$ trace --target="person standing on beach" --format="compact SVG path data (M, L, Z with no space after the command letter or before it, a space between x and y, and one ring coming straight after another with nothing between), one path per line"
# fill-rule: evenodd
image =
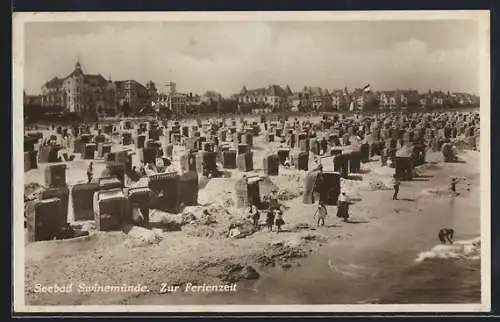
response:
M394 175L393 178L393 185L394 191L393 195L392 200L398 200L398 196L400 184L400 182L396 175Z
M270 206L269 209L272 211L280 208L280 204L278 200L277 190L273 190L269 198L269 202Z
M276 209L275 211L276 217L275 224L277 227L277 233L281 232L281 225L282 227L285 223L283 219L283 211L280 209Z
M266 221L266 225L267 225L269 231L272 232L272 230L275 218L275 213L273 209L269 209L267 213Z
M338 204L337 217L342 218L343 218L344 221L347 222L349 217L348 206L348 200L346 195L345 192L342 192L340 196L339 195Z
M87 174L88 182L89 184L92 181L93 177L93 162L90 162L89 166L88 166L86 174Z
M325 219L327 216L327 210L324 204L324 202L319 202L318 205L317 209L314 216L316 219L316 221L317 227L326 225L325 224Z
M250 210L249 210L252 221L255 228L258 228L259 226L260 213L257 208L253 203L250 207Z

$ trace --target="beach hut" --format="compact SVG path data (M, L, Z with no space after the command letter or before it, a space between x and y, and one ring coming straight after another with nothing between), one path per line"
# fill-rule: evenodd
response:
M244 172L252 171L253 169L253 153L251 152L246 152L248 153L239 154L237 155L236 160L237 167L239 171Z
M261 180L259 176L252 176L250 177L244 176L235 183L236 205L239 209L240 208L248 207L251 203L259 207L261 203L260 196L260 188L259 183Z
M135 187L131 188L127 188L124 192L126 205L125 210L123 224L131 224L142 227L149 228L149 206L152 195L151 189L147 187ZM134 218L134 211L139 211L141 215L142 219Z
M59 187L66 187L66 172L67 168L65 164L60 164L56 165L50 165L45 168L44 173L45 181L45 185L52 188Z
M319 178L319 182L317 182L320 197L320 201L325 203L325 205L337 205L338 198L340 194L341 188L341 183L340 179L341 177L340 173L336 172L326 171L321 171Z
M264 172L266 175L273 176L277 176L279 171L279 157L276 155L268 155L264 157L263 162L263 166Z
M61 209L62 213L60 215L64 217L64 223L66 223L67 219L68 212L69 198L69 191L68 187L64 186L65 187L56 187L47 189L42 192L41 197L42 200L46 199L57 198L61 200Z
M93 206L93 197L95 192L99 191L99 184L95 183L84 183L80 184L75 184L71 189L72 203L72 207L75 221L88 220L94 219Z
M62 202L59 198L51 198L42 200L36 201L35 206L33 211L28 211L26 218L27 238L29 242L41 241L54 239L66 224Z
M177 172L167 172L165 173L157 173L149 175L149 184L148 186L157 197L152 207L153 208L174 213L178 213L180 204L179 193L179 185L180 177Z
M121 230L123 226L126 206L124 193L123 193L122 189L110 189L112 190L99 191L95 192L93 200L95 224L98 231L114 231Z
M199 186L198 175L196 171L189 171L180 175L179 182L179 196L180 202L187 206L194 206L198 205L198 196Z

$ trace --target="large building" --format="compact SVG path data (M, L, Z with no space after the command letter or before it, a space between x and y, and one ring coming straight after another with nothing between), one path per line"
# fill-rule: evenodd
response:
M324 111L329 111L332 107L332 98L330 94L327 89L324 89L320 87L311 87L305 86L302 91L297 93L298 98L300 103L300 106L305 107L305 110Z
M349 107L349 94L347 90L347 89L342 90L340 89L335 89L331 91L331 101L332 109L340 111L343 110L347 110Z
M118 106L123 108L126 104L130 108L130 112L137 111L147 106L151 106L151 100L149 90L144 86L138 82L134 80L128 80L124 81L115 81L117 93Z
M116 113L117 108L116 89L116 85L110 80L106 80L101 74L95 75L85 74L79 62L77 62L72 73L63 78L59 78L55 77L42 86L42 106L53 106L64 107L66 111L79 113L93 111L97 112L97 114L110 113Z
M161 108L168 108L172 112L177 115L181 115L186 114L188 102L188 95L181 93L177 92L176 87L176 83L172 82L166 82L158 95L157 99L155 101L155 105Z
M284 88L278 85L270 85L266 88L260 88L249 90L244 86L240 92L236 97L240 105L249 105L272 108L281 108L288 107L288 98L292 96L292 92L289 86L287 86Z

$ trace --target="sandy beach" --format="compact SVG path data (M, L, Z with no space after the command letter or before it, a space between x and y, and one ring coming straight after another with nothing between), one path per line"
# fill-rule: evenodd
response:
M350 209L351 222L343 223L335 217L336 206L329 206L325 227L314 228L313 216L315 205L302 204L303 179L308 172L280 168L280 175L267 177L261 183L261 195L277 187L286 208L284 233L268 232L261 215L261 230L242 238L227 238L230 223L247 216L234 206L234 184L241 174L236 170L226 170L223 178L200 178L199 206L186 208L178 215L150 211L150 216L158 228L147 232L135 226L128 234L121 232L92 232L89 236L68 240L26 243L25 280L26 305L152 304L327 304L391 301L395 285L411 288L405 279L409 268L423 251L430 258L469 260L471 251L459 243L453 248L432 250L439 242L436 235L442 227L454 227L457 240L469 240L479 236L479 151L459 150L460 163L444 163L441 152L427 152L427 163L416 168L418 178L401 183L400 200L393 200L390 182L394 169L380 166L378 155L363 164L360 175L350 179L342 179L341 186L353 203ZM140 292L103 292L81 291L85 285L119 286L124 284L147 286ZM223 293L183 292L188 283L195 285L223 285L237 283L237 290ZM86 160L77 160L68 165L67 182L70 186L85 179ZM254 143L254 168L260 173L263 157L271 147L259 136ZM44 166L25 172L25 183L42 183ZM37 292L37 287L56 285L73 287L70 293ZM450 292L451 302L479 302L481 298L457 293ZM450 177L461 177L456 197L452 198L448 188ZM322 159L325 171L333 166L333 159ZM163 292L164 285L179 286L179 291ZM95 161L96 173L105 165ZM443 286L436 282L434 292L440 292ZM176 147L173 161L182 148ZM480 275L478 270L476 283L480 287ZM209 210L209 218L203 215L203 210Z

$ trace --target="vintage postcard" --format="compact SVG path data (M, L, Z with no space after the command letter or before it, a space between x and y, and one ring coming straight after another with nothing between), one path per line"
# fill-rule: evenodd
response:
M489 11L361 12L288 12L14 13L13 18L13 105L14 211L13 216L14 312L481 312L490 310L490 53Z

